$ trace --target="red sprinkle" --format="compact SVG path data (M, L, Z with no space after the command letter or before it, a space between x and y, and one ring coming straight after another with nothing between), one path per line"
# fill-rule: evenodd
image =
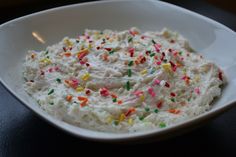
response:
M155 44L154 45L156 52L160 52L161 45L157 43Z
M125 116L127 117L131 114L136 111L135 108L131 107L126 113Z
M133 57L134 55L134 53L135 49L133 48L129 48L128 50L130 54L130 57Z
M169 88L170 86L171 85L167 82L165 82L165 87Z
M223 80L223 78L222 71L219 71L218 76L218 77L222 82Z
M173 114L177 114L180 113L180 110L176 109L169 109L168 112Z
M176 95L176 94L172 92L171 91L170 96L175 97Z
M162 102L161 100L160 102L158 102L156 106L158 107L156 108L162 108L163 103Z
M113 49L111 48L104 48L105 50L110 51Z
M86 95L90 95L91 93L91 92L88 88L85 93Z
M108 96L109 96L109 92L107 88L101 88L100 90L100 94L105 97Z

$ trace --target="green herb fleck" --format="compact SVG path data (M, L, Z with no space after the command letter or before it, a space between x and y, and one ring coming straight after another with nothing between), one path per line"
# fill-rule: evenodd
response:
M155 56L155 53L151 53L153 54L150 54L150 58L151 57Z
M188 102L192 99L190 98L186 99L188 100Z
M140 121L144 120L144 116L140 116L139 119Z
M54 93L54 89L51 89L48 93L48 95L52 95L50 94Z
M45 54L46 56L48 53L48 51L46 51Z
M164 61L166 64L167 60L168 59L163 59L163 63Z
M126 83L126 88L129 92L130 88L130 82L128 80Z
M54 103L52 102L48 103L51 105L54 105Z
M117 98L113 98L113 102L116 102L117 100Z
M157 43L152 39L152 43L155 44Z
M160 111L157 109L155 109L154 112L157 113Z
M181 51L179 51L179 55L182 55L183 52Z
M175 102L175 99L173 98L170 99L172 100L170 101Z
M51 57L47 56L45 57L49 59Z
M76 41L76 43L79 43L80 42L77 38Z
M151 111L150 110L150 108L146 107L145 110L147 112Z
M160 128L162 128L166 127L166 124L163 122L162 121L159 125Z
M113 124L117 126L119 123L120 122L116 120L112 122L115 123Z
M114 49L110 51L109 54L112 54L116 51Z
M129 37L128 40L129 43L133 41L133 38L131 37Z
M153 74L155 71L154 67L153 69L152 67L150 74Z
M130 61L128 64L128 66L132 66L133 65L133 61Z
M55 80L59 83L61 83L61 79L59 78L58 78Z
M128 69L128 77L131 77L132 73L131 69Z
M103 31L100 31L101 36L103 33Z

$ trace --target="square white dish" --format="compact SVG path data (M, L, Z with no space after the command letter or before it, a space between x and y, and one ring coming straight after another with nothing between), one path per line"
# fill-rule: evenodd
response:
M68 132L78 136L95 140L108 141L133 140L148 138L160 139L186 130L187 129L195 127L220 114L234 106L236 89L235 79L236 75L235 69L236 53L233 52L236 50L236 33L224 26L210 19L184 9L163 2L153 1L120 1L116 1L87 3L68 6L52 9L27 16L8 22L0 26L0 55L0 76L2 84L25 105L39 115L56 126ZM178 32L186 37L190 41L190 45L198 52L202 54L206 58L215 62L225 73L229 83L224 88L222 96L214 102L213 108L209 111L193 119L187 121L183 123L160 130L153 130L144 132L120 134L97 132L73 126L58 120L50 116L39 108L39 107L24 91L22 86L23 82L22 75L22 63L27 50L31 49L42 50L51 45L59 41L65 36L74 37L78 34L83 32L85 28L94 29L101 29L124 30L134 26L144 31L149 30L160 31L164 26ZM40 42L35 38L35 34L39 34L45 42Z

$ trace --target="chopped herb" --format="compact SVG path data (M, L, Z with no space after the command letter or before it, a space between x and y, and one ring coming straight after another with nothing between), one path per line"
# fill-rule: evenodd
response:
M46 51L45 54L46 56L48 53L48 51Z
M170 101L175 102L175 99L173 98L170 99L172 100Z
M114 49L110 51L109 54L112 54L116 51Z
M183 52L181 51L180 50L179 55L182 55Z
M151 53L153 54L150 54L150 58L151 57L155 56L155 53Z
M45 57L49 59L50 57L49 56Z
M160 128L162 128L166 127L166 124L163 122L162 121L159 125Z
M51 105L54 105L54 103L52 102L48 103Z
M105 44L106 40L104 37L102 40Z
M103 31L100 31L101 36L103 33Z
M131 38L130 36L128 39L128 42L132 42L133 40L132 36Z
M59 83L61 83L61 79L57 78L56 81Z
M128 80L126 84L126 88L129 92L130 88L130 82Z
M150 72L150 74L152 74L156 71L155 70L153 67Z
M50 94L54 93L54 89L51 89L48 93L48 95L52 95Z
M131 77L132 73L131 69L128 69L128 77Z
M76 41L76 43L79 43L80 42L77 38Z
M190 98L186 99L188 100L188 102L192 99Z
M157 113L160 111L157 109L155 109L154 112Z
M164 61L166 64L167 60L168 59L163 59L163 63Z
M157 43L152 39L152 43L155 44Z
M140 120L142 121L144 118L144 116L140 116L139 119Z
M117 98L113 98L113 102L116 102L117 100Z
M150 110L150 108L146 107L145 110L147 112L151 111Z
M133 61L130 61L128 64L128 66L132 66L133 65Z
M117 126L119 123L120 122L116 120L112 123L115 123L113 124Z

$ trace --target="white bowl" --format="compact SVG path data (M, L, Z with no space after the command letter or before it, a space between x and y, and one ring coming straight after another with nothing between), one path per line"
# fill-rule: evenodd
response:
M22 17L6 23L0 26L0 77L2 84L26 106L43 118L52 124L63 130L79 137L83 137L89 139L104 141L113 141L134 140L147 138L154 139L161 139L177 133L180 133L197 126L235 106L236 94L236 33L223 25L216 22L210 19L182 8L166 3L158 1L120 1L105 1L79 4L62 7L48 10ZM208 59L212 60L225 71L228 80L228 84L224 89L222 96L214 102L213 108L209 111L199 116L179 124L160 130L148 130L144 132L115 134L111 133L99 132L76 127L56 119L52 117L40 109L38 105L24 92L22 85L23 81L21 72L23 59L28 49L41 50L59 41L65 36L75 37L79 33L83 32L87 28L104 30L102 29L123 30L127 29L135 25L142 30L160 30L164 27L177 31L184 35L189 40L192 47ZM41 36L41 40L36 38L37 35Z

